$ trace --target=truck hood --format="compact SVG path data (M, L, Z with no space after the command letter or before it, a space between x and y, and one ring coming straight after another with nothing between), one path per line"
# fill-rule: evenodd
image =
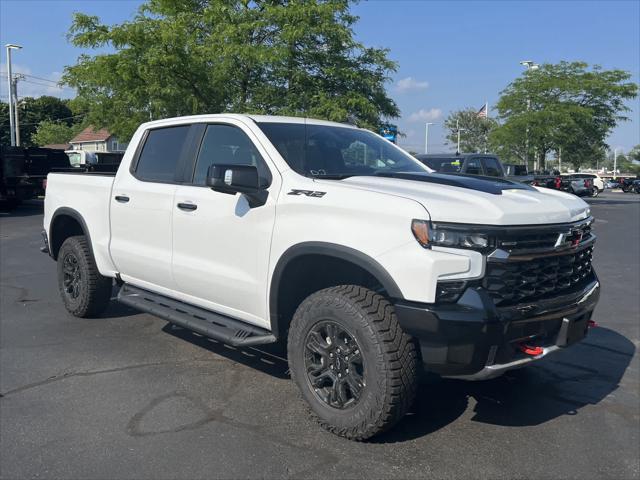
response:
M388 177L368 176L354 176L340 181L341 185L412 199L423 205L433 221L478 224L503 225L542 224L574 222L590 216L589 206L581 199L571 194L545 188L539 188L500 179L493 180L477 177L454 175L430 174L396 174Z

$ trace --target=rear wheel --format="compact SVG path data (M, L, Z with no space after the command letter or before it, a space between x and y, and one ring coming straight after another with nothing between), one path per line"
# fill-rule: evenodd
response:
M98 270L92 253L85 236L74 236L66 239L59 250L57 261L58 282L60 293L66 308L73 315L79 317L91 317L100 315L106 308L110 300L112 288L112 279L101 275Z
M309 406L312 414L322 427L338 435L355 440L367 439L392 427L404 416L414 399L417 382L417 353L413 339L402 331L397 321L393 307L385 297L363 287L349 285L324 289L306 298L296 311L290 328L288 340L288 353L291 375Z

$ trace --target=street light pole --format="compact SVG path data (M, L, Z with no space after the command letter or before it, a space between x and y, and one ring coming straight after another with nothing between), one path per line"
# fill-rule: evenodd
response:
M7 68L7 80L9 92L9 111L10 129L11 147L16 145L15 116L15 112L13 92L12 64L11 59L11 49L21 49L22 47L18 45L12 44L6 44Z
M460 129L459 124L459 120L456 121L457 141L457 149L456 154L460 154L460 145L461 139L460 132L465 129Z
M613 175L614 180L617 176L617 150L620 148L614 148L614 158Z
M425 154L428 154L428 142L429 126L434 124L432 123L434 122L427 122L425 126Z
M526 132L525 157L525 160L527 164L527 169L529 165L529 127L527 123ZM537 70L540 66L534 62L530 60L525 61L521 61L519 64L526 67L527 71L532 70ZM528 95L527 98L527 113L530 109L531 101ZM534 171L536 166L534 161Z

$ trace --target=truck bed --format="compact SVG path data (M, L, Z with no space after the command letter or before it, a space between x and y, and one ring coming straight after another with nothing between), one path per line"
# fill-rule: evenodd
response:
M111 193L115 175L111 173L83 172L66 172L64 173L49 173L47 180L47 186L45 200L44 225L46 229L52 220L52 214L62 207L66 210L75 211L86 221L87 231L91 233L91 241L97 265L101 272L110 272L113 268L108 249L110 234L109 214Z

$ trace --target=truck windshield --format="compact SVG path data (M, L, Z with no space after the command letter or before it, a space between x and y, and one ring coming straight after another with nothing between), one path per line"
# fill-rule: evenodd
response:
M393 173L429 173L428 169L408 154L369 131L345 127L297 123L260 122L259 126L291 168L295 171L306 176L341 179L351 176L362 176L383 175Z

